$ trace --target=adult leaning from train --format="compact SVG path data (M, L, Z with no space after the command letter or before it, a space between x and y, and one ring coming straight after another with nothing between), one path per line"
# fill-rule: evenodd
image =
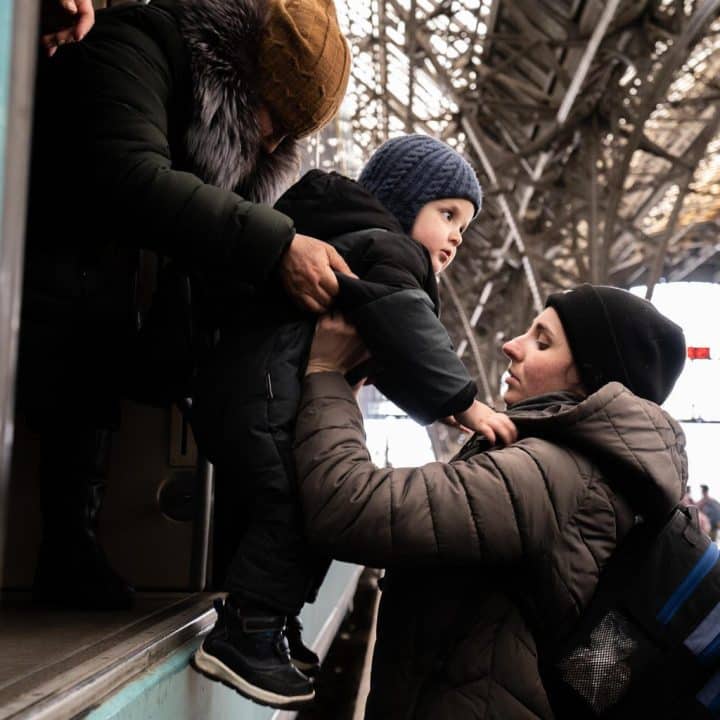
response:
M333 270L349 272L346 262L327 244L296 232L292 219L268 206L297 174L300 139L322 128L337 112L348 82L351 53L340 29L332 0L155 0L150 3L127 3L97 12L94 26L81 43L68 44L62 32L44 38L48 50L61 45L52 58L40 63L37 84L18 372L18 412L38 441L43 536L33 585L34 597L44 603L76 609L122 610L133 604L133 589L111 568L96 535L115 431L120 425L122 395L163 406L192 394L194 372L211 349L215 328L253 320L248 304L259 291L284 293L313 313L328 307L339 286ZM216 497L214 552L216 575L223 573L239 527L236 504ZM217 467L220 496L233 493L231 475ZM131 533L135 518L127 518L126 532Z
M369 460L361 414L344 374L358 360L359 340L341 319L324 318L316 332L296 428L296 459L310 540L335 558L388 569L382 595L366 718L502 718L506 720L555 717L553 708L541 678L537 650L543 641L577 620L593 595L600 573L639 515L653 519L666 516L683 495L687 472L684 436L677 422L660 408L685 364L683 331L646 301L620 289L585 284L565 293L552 294L527 331L501 347L510 362L505 402L520 435L515 444L490 448L480 436L473 437L453 460L411 468L378 468Z

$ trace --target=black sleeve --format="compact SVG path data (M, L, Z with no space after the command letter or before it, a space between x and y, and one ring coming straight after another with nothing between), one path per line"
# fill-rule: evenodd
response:
M83 190L97 216L120 241L149 248L205 271L224 282L262 285L295 234L291 219L272 208L247 201L231 191L206 184L194 174L178 170L173 163L169 139L170 111L174 80L168 59L152 38L129 25L118 23L99 29L82 43L63 49L57 56L48 78L56 87L47 91L56 103L64 101L61 115L49 108L46 123L57 126L51 145L73 148L56 157L72 156L74 177L86 179ZM51 175L54 169L48 166L44 171Z
M340 307L357 327L378 367L375 384L390 399L421 424L428 424L438 419L466 410L474 400L477 390L464 365L457 355L447 332L437 316L435 305L423 288L429 268L423 252L406 245L412 241L386 232L369 252L374 261L360 281L341 276Z

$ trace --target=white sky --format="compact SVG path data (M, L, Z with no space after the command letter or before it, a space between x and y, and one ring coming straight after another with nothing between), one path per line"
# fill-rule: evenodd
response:
M675 387L663 407L678 420L695 420L695 422L681 422L686 435L689 466L689 484L693 498L698 499L700 495L699 485L706 484L712 497L720 498L720 475L718 471L718 449L720 445L720 422L706 422L711 420L720 421L720 320L717 313L720 308L720 285L708 283L669 283L656 286L652 300L658 309L684 328L687 346L710 347L711 360L687 360L685 367ZM644 296L645 287L632 288L637 295Z
M682 283L657 284L653 294L652 303L663 313L683 328L687 345L710 347L711 360L687 360L682 374L663 408L679 420L691 419L720 420L720 324L717 311L720 307L720 285L708 283ZM631 289L634 293L644 297L645 286Z
M699 484L708 484L711 495L720 499L720 475L717 470L720 444L720 318L720 285L707 283L669 283L656 285L652 300L659 310L683 327L688 346L710 347L711 360L687 360L682 374L664 407L672 415L681 421L696 420L696 422L681 422L686 434L690 476L689 484L695 498L699 497ZM406 417L390 417L379 419L366 419L367 444L376 465L384 466L387 459L393 467L417 466L432 461L434 457L426 430ZM645 287L637 287L632 291L644 298Z
M365 419L365 426L367 441L367 445L373 461L377 466L382 467L386 466L386 457L392 467L410 467L419 466L435 460L429 437L425 428L406 417L393 417L378 419Z

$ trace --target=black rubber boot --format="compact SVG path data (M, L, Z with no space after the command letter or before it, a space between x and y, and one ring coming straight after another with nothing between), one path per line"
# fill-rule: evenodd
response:
M34 601L70 609L95 610L127 610L133 605L134 589L112 569L96 537L97 517L103 500L109 460L111 430L84 429L74 433L63 433L51 438L45 438L41 463L41 496L43 515L43 536L33 586Z
M316 653L305 645L302 638L302 632L303 626L299 616L287 616L286 633L292 663L304 674L311 678L318 674L320 667L320 660Z
M244 696L260 704L282 709L295 709L309 704L314 698L314 689L311 681L292 664L285 635L285 616L243 616L229 597L224 603L219 600L215 601L215 608L218 616L215 625L193 657L192 664L194 668L211 679L219 681L232 688Z

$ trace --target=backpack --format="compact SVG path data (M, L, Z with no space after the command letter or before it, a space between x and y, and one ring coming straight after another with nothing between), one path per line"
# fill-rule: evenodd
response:
M646 523L636 524L603 571L595 595L577 623L558 638L539 643L541 675L557 718L616 720L642 718L687 720L720 717L720 568L718 547L700 530L697 508L677 506L659 531Z

